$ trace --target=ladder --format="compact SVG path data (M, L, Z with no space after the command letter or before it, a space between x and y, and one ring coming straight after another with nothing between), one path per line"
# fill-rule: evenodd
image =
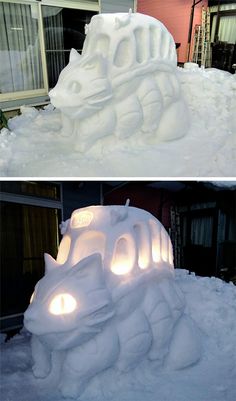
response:
M210 12L208 6L206 9L202 6L202 12L201 25L196 25L194 31L194 41L192 61L204 67L210 67L211 65L211 58L210 35Z

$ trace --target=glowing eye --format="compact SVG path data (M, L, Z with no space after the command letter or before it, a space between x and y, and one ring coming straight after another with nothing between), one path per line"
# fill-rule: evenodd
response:
M77 303L74 297L69 294L60 294L56 296L55 296L51 302L49 306L49 311L54 315L68 314L73 312L75 309L77 305Z
M34 293L35 295L34 291L33 294L31 296L30 301L30 305L32 303L34 299Z

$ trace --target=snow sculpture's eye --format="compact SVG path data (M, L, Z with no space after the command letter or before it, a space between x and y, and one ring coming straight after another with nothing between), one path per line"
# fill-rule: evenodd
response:
M74 81L70 84L70 88L69 88L72 92L77 93L81 90L81 86L78 82Z
M77 228L84 227L88 226L91 222L93 218L93 213L88 211L82 211L84 212L74 213L74 214L72 218L72 222L71 224L72 228Z
M54 315L68 314L73 312L75 309L77 305L77 303L74 297L69 294L64 293L62 294L56 295L51 302L49 306L49 311Z
M34 296L35 292L33 292L30 299L30 304L33 302L34 298Z

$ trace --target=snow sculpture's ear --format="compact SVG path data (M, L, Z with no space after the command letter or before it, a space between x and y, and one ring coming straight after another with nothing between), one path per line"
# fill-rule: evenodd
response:
M131 9L128 11L130 12L125 15L121 17L116 17L115 20L115 29L120 29L120 28L125 26L129 24L131 19L132 9Z
M124 208L119 208L113 207L110 212L111 221L111 225L114 225L121 221L125 220L128 216L128 209L130 201L128 198L127 200Z
M56 267L57 269L60 265L52 256L46 253L44 253L45 269L45 274L46 274L55 269Z
M83 259L71 268L71 272L70 273L80 280L89 279L98 279L100 280L103 274L102 259L100 253L95 253Z
M73 62L80 60L81 56L73 47L70 52L69 61L70 63Z
M91 70L92 69L96 70L100 77L102 74L102 76L106 74L106 69L107 71L106 65L106 61L104 57L100 54L94 54L94 55L86 57L84 57L82 62L81 63L81 67L82 67L87 70Z

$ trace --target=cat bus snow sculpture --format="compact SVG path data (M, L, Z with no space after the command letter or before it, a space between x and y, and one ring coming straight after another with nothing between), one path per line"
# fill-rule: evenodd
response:
M188 127L188 112L180 92L180 86L176 72L177 61L175 43L172 37L163 24L154 18L143 14L129 13L100 14L92 17L90 24L86 26L86 37L81 55L72 49L70 56L69 64L64 68L59 77L58 82L49 94L53 105L61 110L63 123L62 132L71 134L71 139L77 150L84 151L88 149L99 139L112 134L121 139L127 138L137 133L149 143L170 140L184 136Z
M92 206L73 211L71 218L62 224L61 228L63 236L56 261L45 253L45 275L37 284L29 306L24 315L24 325L32 334L32 353L34 362L33 371L35 376L41 378L46 377L50 372L53 353L61 352L63 356L61 364L60 389L64 397L77 398L83 391L94 376L111 367L123 372L129 371L145 358L151 361L156 361L156 366L161 367L164 363L176 368L183 368L196 362L200 356L200 349L193 322L184 314L185 302L182 294L174 281L174 274L172 248L170 238L161 223L147 211L127 206Z

